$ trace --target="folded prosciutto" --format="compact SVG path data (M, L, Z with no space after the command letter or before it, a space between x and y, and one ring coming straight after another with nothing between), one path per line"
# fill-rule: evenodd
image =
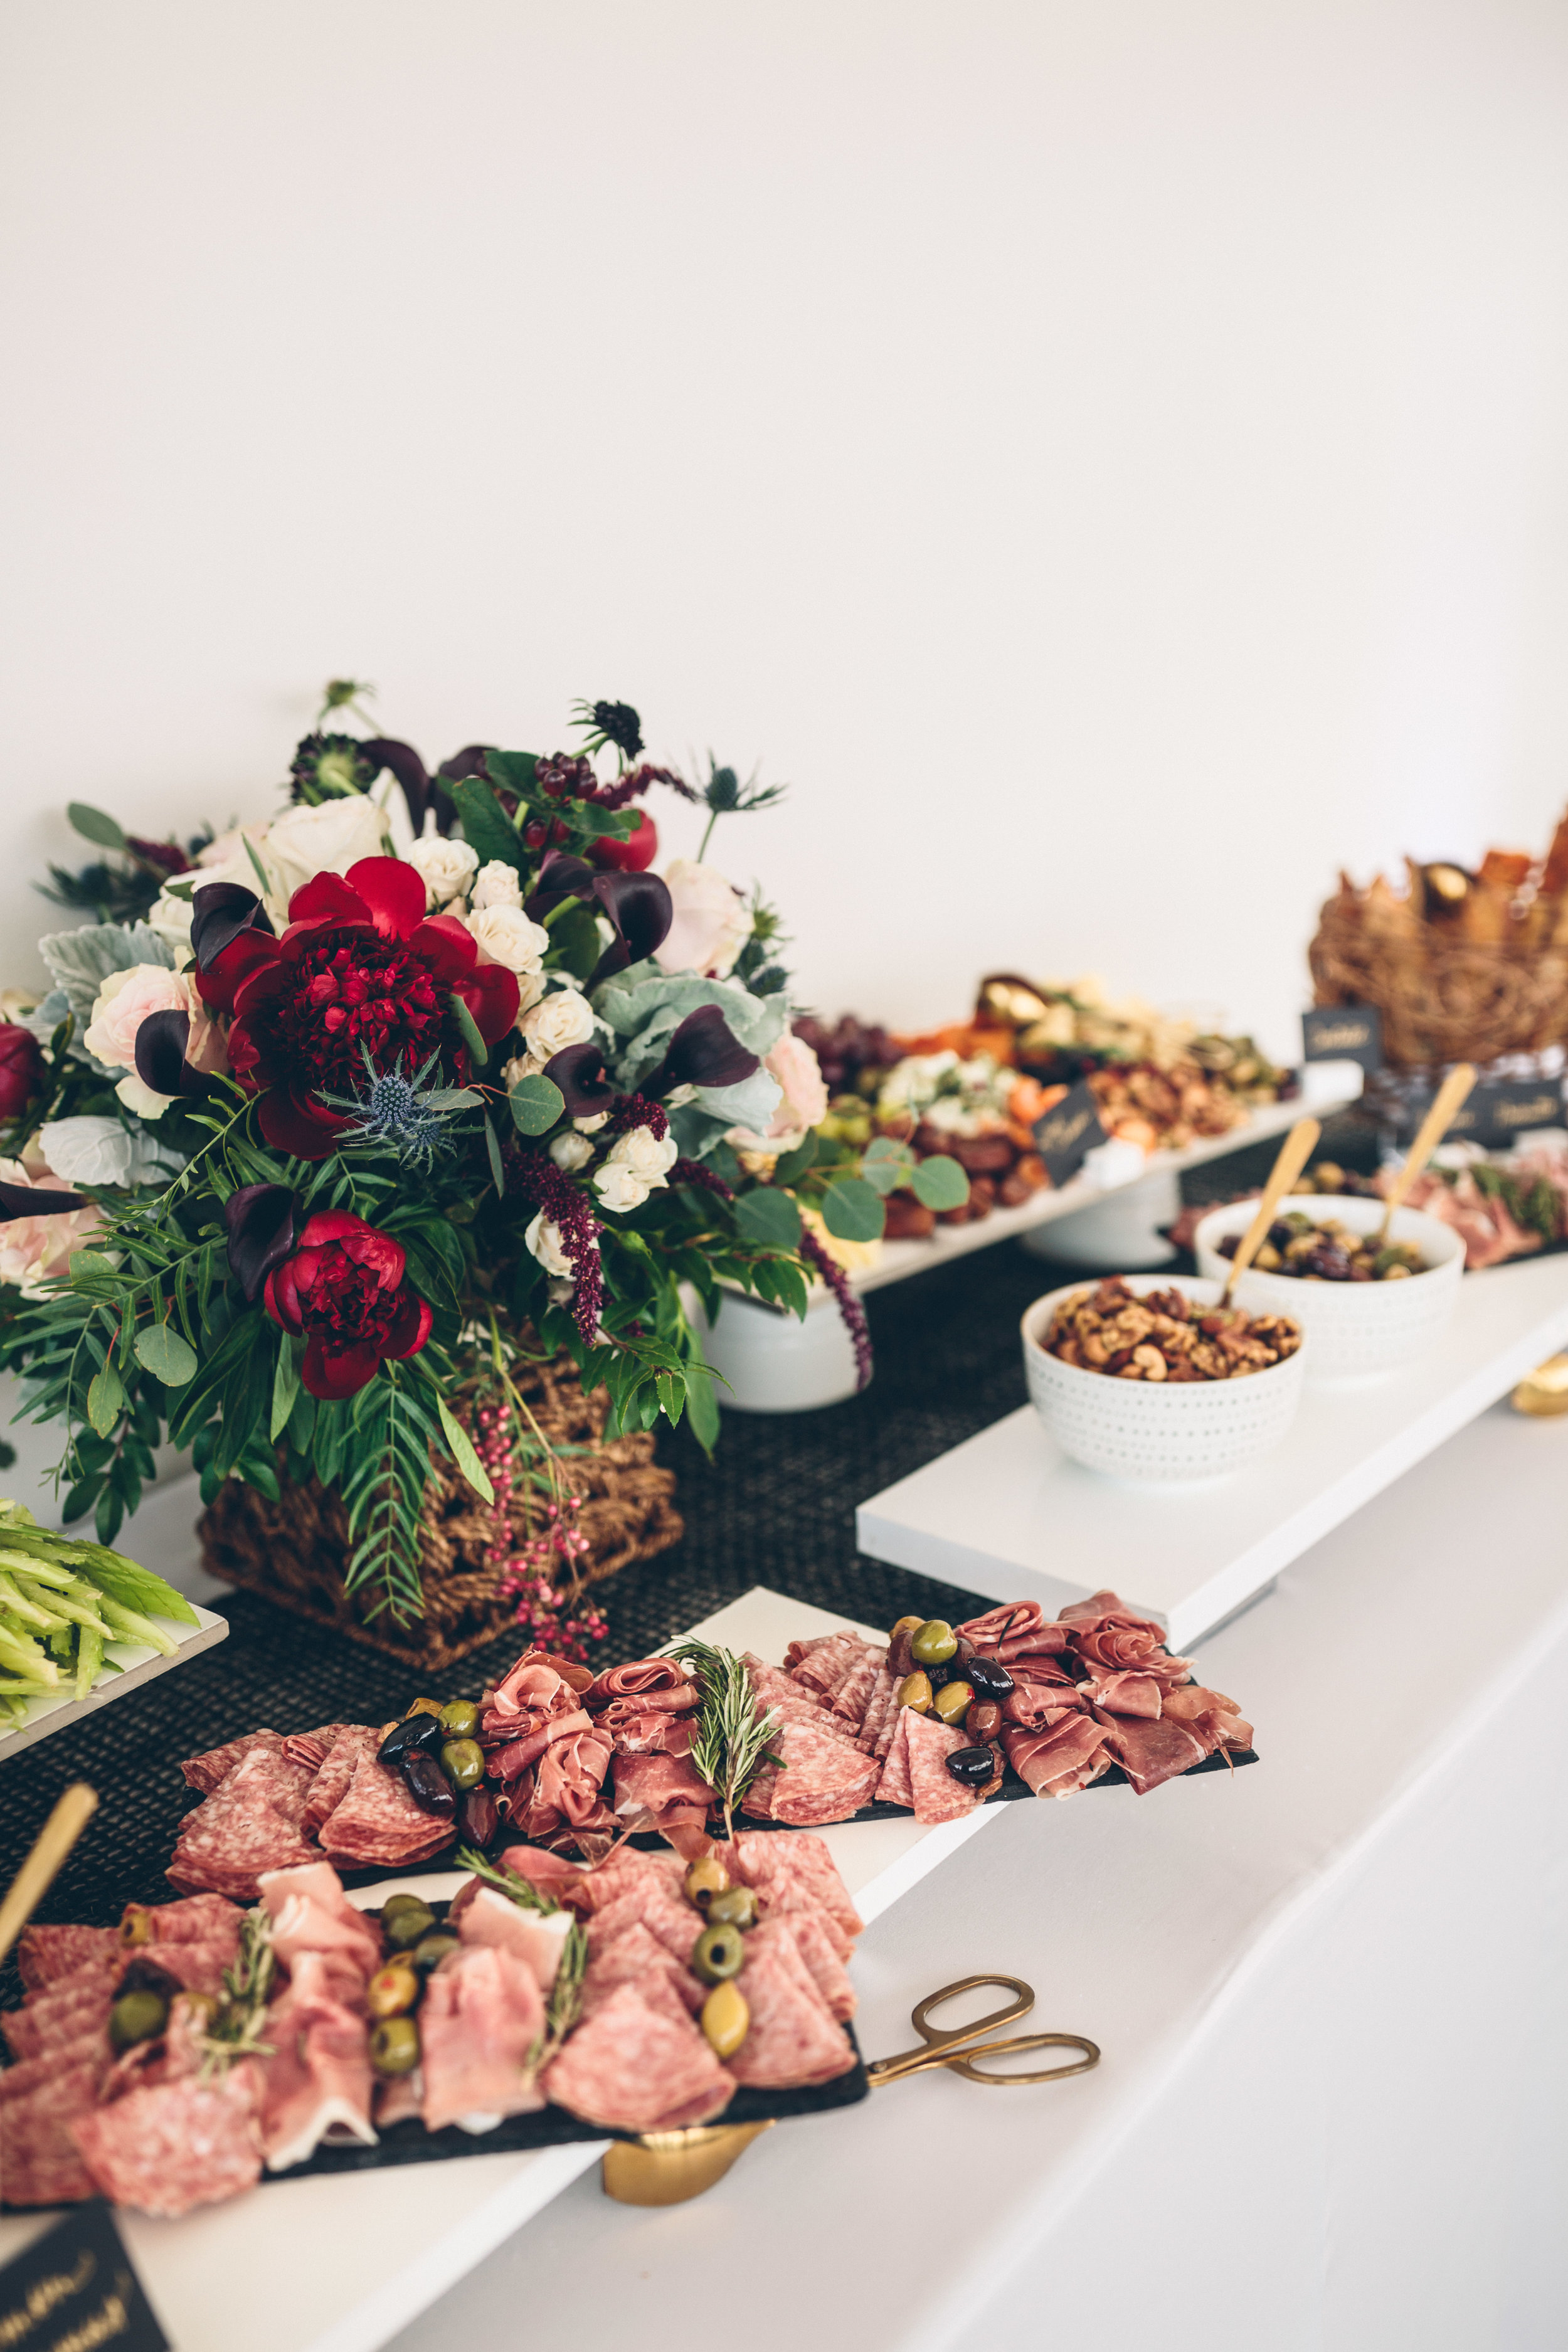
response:
M444 1959L430 1977L420 2011L424 2124L431 2132L456 2123L470 2132L482 2132L511 2115L536 2110L545 2103L533 2075L531 2053L545 2026L543 2002L533 1968L498 1945L470 1944Z

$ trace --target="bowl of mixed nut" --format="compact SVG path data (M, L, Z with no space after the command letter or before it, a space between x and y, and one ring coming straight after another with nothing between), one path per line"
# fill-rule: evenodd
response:
M1386 1245L1378 1240L1386 1204L1377 1199L1313 1193L1287 1196L1257 1257L1237 1283L1237 1302L1254 1312L1289 1313L1311 1335L1311 1379L1382 1374L1416 1357L1443 1332L1454 1310L1465 1262L1464 1240L1452 1228L1424 1213L1401 1207L1394 1213ZM1256 1202L1239 1202L1214 1211L1197 1226L1193 1244L1200 1275L1223 1280L1237 1242L1255 1214Z
M1140 1482L1189 1481L1229 1475L1268 1454L1287 1434L1300 1399L1306 1352L1300 1325L1291 1315L1221 1307L1223 1285L1215 1280L1120 1276L1055 1291L1033 1304L1022 1319L1022 1339L1031 1399L1053 1437L1072 1458L1096 1471Z

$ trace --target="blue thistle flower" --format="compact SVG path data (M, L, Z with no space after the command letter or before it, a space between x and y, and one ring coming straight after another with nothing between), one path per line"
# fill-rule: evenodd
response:
M392 1152L402 1165L422 1173L428 1171L437 1154L455 1149L455 1140L447 1130L447 1114L476 1103L480 1098L471 1088L425 1088L424 1082L440 1056L438 1048L411 1077L401 1069L378 1073L366 1047L361 1047L368 1082L363 1090L345 1095L324 1094L323 1099L332 1108L352 1117L343 1139L368 1142Z

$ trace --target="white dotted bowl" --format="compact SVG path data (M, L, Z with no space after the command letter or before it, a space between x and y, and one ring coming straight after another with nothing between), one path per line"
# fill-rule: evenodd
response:
M1058 1308L1091 1286L1080 1282L1055 1291L1036 1302L1022 1318L1023 1349L1031 1399L1048 1430L1066 1454L1090 1469L1136 1482L1159 1483L1214 1478L1243 1468L1273 1450L1286 1435L1300 1402L1308 1343L1276 1366L1236 1380L1169 1384L1124 1380L1067 1364L1043 1347ZM1151 1276L1126 1277L1134 1296L1173 1287L1201 1307L1217 1304L1223 1286L1219 1281Z
M1384 1373L1415 1358L1443 1332L1455 1308L1466 1255L1462 1238L1449 1226L1423 1213L1403 1208L1394 1213L1390 1237L1419 1248L1426 1270L1405 1280L1356 1283L1304 1280L1250 1268L1237 1281L1237 1302L1254 1313L1287 1313L1298 1319L1310 1338L1311 1380ZM1223 1280L1229 1268L1217 1245L1229 1235L1246 1232L1257 1204L1244 1202L1214 1210L1197 1227L1194 1244L1200 1276ZM1358 1235L1376 1230L1385 1211L1383 1202L1352 1196L1288 1196L1279 1213L1300 1211L1317 1219L1328 1214Z

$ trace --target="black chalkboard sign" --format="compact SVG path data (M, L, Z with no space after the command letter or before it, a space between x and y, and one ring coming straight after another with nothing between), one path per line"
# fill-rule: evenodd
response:
M1089 1150L1108 1139L1100 1118L1096 1099L1087 1081L1080 1081L1058 1103L1034 1122L1035 1143L1055 1186L1064 1185L1077 1171Z
M1383 1066L1382 1020L1377 1006L1354 1004L1312 1008L1302 1014L1303 1056L1305 1061L1352 1060L1370 1073Z
M1496 1080L1477 1084L1447 1130L1448 1139L1472 1141L1489 1149L1506 1148L1530 1130L1565 1124L1562 1080L1548 1078L1536 1081Z
M146 2299L107 2203L96 2199L75 2208L0 2271L0 2346L24 2347L26 2352L55 2352L66 2345L111 2347L111 2352L169 2352L169 2342Z

